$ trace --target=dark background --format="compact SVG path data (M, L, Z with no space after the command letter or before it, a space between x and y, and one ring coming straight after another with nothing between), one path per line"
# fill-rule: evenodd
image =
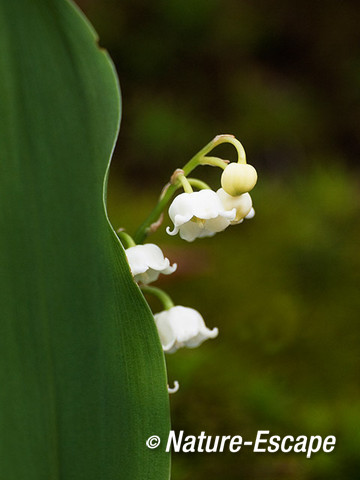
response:
M173 426L190 434L239 434L252 441L260 429L281 435L337 435L337 446L333 454L315 454L310 460L299 454L254 454L244 449L238 454L174 454L172 480L265 479L358 479L360 470L359 349L359 284L360 250L358 158L360 151L360 4L356 1L328 1L310 2L211 0L183 1L77 0L99 33L101 46L108 48L119 74L123 98L122 127L111 171L109 187L109 211L113 224L133 231L148 213L174 169L181 166L217 133L233 133L243 142L250 163L258 169L259 181L252 194L257 215L254 219L208 239L189 244L165 234L163 226L149 241L160 244L168 257L179 264L177 273L158 282L172 295L175 303L199 309L209 327L219 326L220 336L195 350L183 350L167 357L170 383L176 378L181 384L180 392L171 397ZM207 168L197 170L196 175L210 182L215 189L219 187L219 170ZM236 160L231 147L218 148L219 156ZM161 308L154 302L154 312Z

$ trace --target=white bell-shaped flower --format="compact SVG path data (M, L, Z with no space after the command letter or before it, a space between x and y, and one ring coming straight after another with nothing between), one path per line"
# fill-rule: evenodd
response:
M130 267L132 273L136 282L140 282L144 284L148 284L157 280L160 274L160 273L168 275L172 273L176 270L177 266L176 264L170 265L169 259L164 257L162 250L156 245L151 243L143 245L136 245L125 250L125 251Z
M236 217L236 208L229 209L225 208L216 193L208 188L197 192L187 193L183 193L175 197L169 209L169 215L174 224L174 228L172 232L168 226L166 232L172 236L180 232L180 237L185 240L191 242L197 238L210 237L221 231L225 230Z
M224 207L224 208L228 210L234 208L236 209L236 214L235 219L230 224L237 224L242 222L244 218L248 219L253 217L255 213L252 207L252 201L251 197L249 193L245 193L238 196L233 196L226 193L224 189L220 188L216 193ZM253 211L253 215L251 216L252 211Z
M203 317L194 309L182 306L175 306L169 309L154 315L155 321L159 334L163 350L168 353L173 353L181 347L195 348L209 338L215 338L218 334L217 327L211 330L206 327Z

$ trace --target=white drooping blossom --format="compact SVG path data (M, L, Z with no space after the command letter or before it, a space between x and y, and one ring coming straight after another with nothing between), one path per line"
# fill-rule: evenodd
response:
M238 196L233 196L226 193L222 187L216 193L224 207L224 208L228 210L234 208L236 209L236 214L235 219L230 224L237 224L242 222L244 218L249 219L255 215L255 211L252 207L252 201L251 197L249 193L245 193Z
M176 264L170 265L169 259L164 257L162 250L157 245L149 243L144 245L136 245L125 250L125 251L130 267L132 273L136 282L140 282L144 284L148 284L157 280L160 274L160 273L168 275L172 273L176 270L177 266Z
M182 347L194 348L198 346L208 338L215 338L218 334L217 327L211 330L206 327L203 317L194 309L187 307L179 306L175 306L169 309L154 315L155 321L159 334L163 350L168 353L173 353L177 350Z
M181 238L190 242L197 238L210 237L221 231L225 230L236 217L236 208L226 209L215 192L209 189L205 189L197 192L187 193L183 193L175 197L169 209L169 215L174 224L172 232L168 226L166 232L171 235L175 235L179 232Z

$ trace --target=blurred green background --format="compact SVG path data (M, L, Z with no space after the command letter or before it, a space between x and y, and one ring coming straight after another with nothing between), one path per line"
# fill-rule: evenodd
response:
M337 445L333 454L315 454L310 460L299 454L254 454L244 448L239 454L174 454L172 480L264 479L360 479L360 348L359 310L360 244L358 162L360 147L360 4L356 1L283 2L221 0L157 0L150 2L135 0L77 0L101 36L100 44L109 50L119 73L123 97L122 126L109 181L109 212L113 224L134 231L152 207L161 188L175 168L181 166L217 133L233 133L244 143L249 161L259 171L259 182L252 194L257 217L212 238L188 244L165 234L163 226L150 240L161 245L168 257L179 265L177 273L158 282L174 297L174 302L200 310L209 327L219 326L220 336L195 350L180 351L167 357L169 381L180 380L181 391L171 397L173 426L190 434L241 434L246 439L254 439L258 429L269 430L274 434L337 435ZM208 167L195 172L218 189L220 171ZM218 148L221 157L236 159L230 147ZM156 312L161 306L151 303Z

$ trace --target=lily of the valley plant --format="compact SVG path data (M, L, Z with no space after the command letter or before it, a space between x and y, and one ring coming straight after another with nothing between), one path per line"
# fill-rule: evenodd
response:
M193 348L198 346L207 339L216 337L219 333L217 328L210 329L206 327L203 317L195 309L182 306L175 306L171 298L163 290L149 285L157 280L160 274L167 275L172 274L177 268L176 264L171 265L170 260L166 258L160 247L152 243L143 243L148 236L159 228L162 222L163 212L171 201L168 212L173 225L166 228L168 235L178 235L186 241L191 242L198 238L211 237L231 226L242 223L246 219L253 218L255 214L250 193L257 181L257 173L254 167L246 163L246 155L242 145L233 135L219 135L201 150L181 169L176 169L169 182L164 188L157 204L148 217L132 237L122 229L117 232L126 249L126 254L132 274L144 294L155 295L163 305L164 310L153 315L164 352L172 353L183 347ZM209 165L223 169L220 180L221 187L216 192L200 179L189 177L190 173L197 167L202 165ZM237 149L238 161L230 163L226 160L208 155L215 147L223 143L230 143Z

